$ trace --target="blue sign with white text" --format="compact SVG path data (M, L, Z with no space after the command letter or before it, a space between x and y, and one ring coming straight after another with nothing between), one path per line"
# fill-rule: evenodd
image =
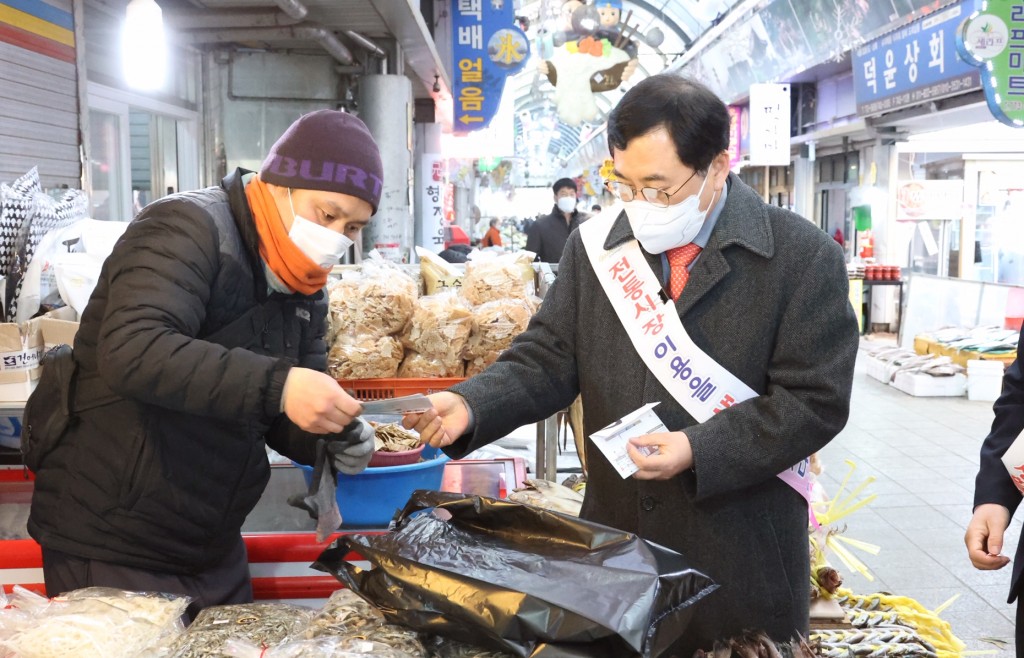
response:
M965 61L958 52L956 43L958 28L974 9L976 0L967 0L951 6L857 48L854 53L853 68L857 113L862 116L870 116L981 88L980 71Z
M454 84L453 100L454 112L454 133L466 133L486 127L497 111L507 77L519 71L525 64L529 54L529 43L526 34L516 25L512 0L452 0Z

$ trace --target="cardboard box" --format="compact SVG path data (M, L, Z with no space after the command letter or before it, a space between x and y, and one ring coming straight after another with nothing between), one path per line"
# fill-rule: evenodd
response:
M892 384L895 388L915 397L958 397L965 395L967 384L967 377L961 373L949 376L934 376L922 373L915 373L901 372L896 374Z
M63 307L19 325L12 323L0 323L0 402L25 402L34 389L41 373L39 362L46 350L63 343L72 344L79 325L75 311L69 307Z
M66 306L49 312L40 318L40 328L42 335L44 350L49 350L58 345L63 344L73 345L75 336L79 326L76 313L73 308Z
M936 340L929 335L923 334L919 334L914 337L914 351L922 356L931 353L937 353L932 351L938 344Z

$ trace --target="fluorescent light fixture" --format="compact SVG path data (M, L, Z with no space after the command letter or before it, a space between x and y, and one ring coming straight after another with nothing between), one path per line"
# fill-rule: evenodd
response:
M132 88L149 91L158 90L164 86L167 64L167 42L162 19L162 11L154 0L130 0L127 6L122 38L122 63L126 83Z

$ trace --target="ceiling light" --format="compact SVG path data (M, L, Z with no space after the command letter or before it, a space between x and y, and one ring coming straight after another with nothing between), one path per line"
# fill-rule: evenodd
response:
M154 0L131 0L127 6L122 38L122 63L125 80L130 87L142 90L156 90L163 87L167 68L167 45L161 10Z

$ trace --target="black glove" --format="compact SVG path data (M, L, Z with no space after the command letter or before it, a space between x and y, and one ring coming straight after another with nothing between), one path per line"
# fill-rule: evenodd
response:
M374 445L375 429L366 421L361 418L356 418L337 435L327 443L327 449L330 454L333 466L337 471L350 475L354 475L363 471L369 463L374 452Z

